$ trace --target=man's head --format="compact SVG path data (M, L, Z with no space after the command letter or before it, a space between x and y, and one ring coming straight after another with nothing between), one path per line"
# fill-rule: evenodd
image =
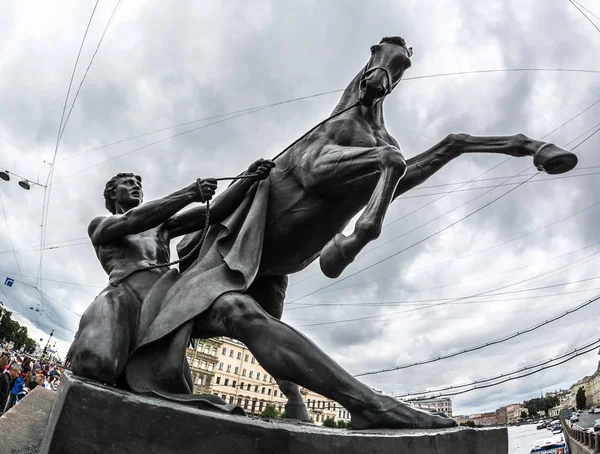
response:
M9 367L9 371L8 369L10 375L13 380L17 378L21 372L21 364L17 363L14 363Z
M141 204L143 200L142 181L141 177L132 173L118 173L106 183L104 194L106 208L113 214L116 214L119 208L121 212L125 212L132 208Z

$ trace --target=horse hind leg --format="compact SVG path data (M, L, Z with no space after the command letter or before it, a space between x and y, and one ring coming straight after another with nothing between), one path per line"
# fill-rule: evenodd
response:
M360 251L370 242L378 238L381 232L384 217L391 202L398 184L406 172L407 166L406 162L397 148L391 146L383 147L377 151L378 155L379 168L381 172L376 186L362 214L356 223L354 232L347 237L341 233L336 234L334 238L328 242L321 252L320 259L320 266L322 271L327 277L334 278L338 277L350 263L352 263Z

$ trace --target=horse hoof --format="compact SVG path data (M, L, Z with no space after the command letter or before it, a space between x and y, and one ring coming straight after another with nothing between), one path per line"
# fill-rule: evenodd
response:
M291 419L298 420L304 422L310 422L310 418L306 407L303 403L301 404L289 404L289 403L285 405L285 419Z
M564 150L553 144L547 143L540 147L534 154L534 166L539 170L551 175L564 173L570 171L578 164L578 158L574 153Z
M320 256L320 267L324 275L330 278L335 278L339 277L347 266L352 262L353 258L348 258L344 252L344 243L347 242L347 238L342 234L337 233L333 239L328 242L322 250Z

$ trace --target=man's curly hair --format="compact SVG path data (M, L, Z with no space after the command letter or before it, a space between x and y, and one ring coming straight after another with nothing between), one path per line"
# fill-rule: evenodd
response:
M104 193L105 202L105 206L112 214L116 214L115 202L112 198L116 188L118 180L122 178L130 177L134 177L141 185L142 181L141 176L130 173L119 173L113 177L106 183Z

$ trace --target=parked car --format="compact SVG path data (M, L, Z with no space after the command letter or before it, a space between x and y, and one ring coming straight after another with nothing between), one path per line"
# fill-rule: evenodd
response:
M596 419L594 423L594 431L600 431L600 419Z
M570 421L572 423L580 422L579 421L579 415L576 413L575 413L571 416Z

